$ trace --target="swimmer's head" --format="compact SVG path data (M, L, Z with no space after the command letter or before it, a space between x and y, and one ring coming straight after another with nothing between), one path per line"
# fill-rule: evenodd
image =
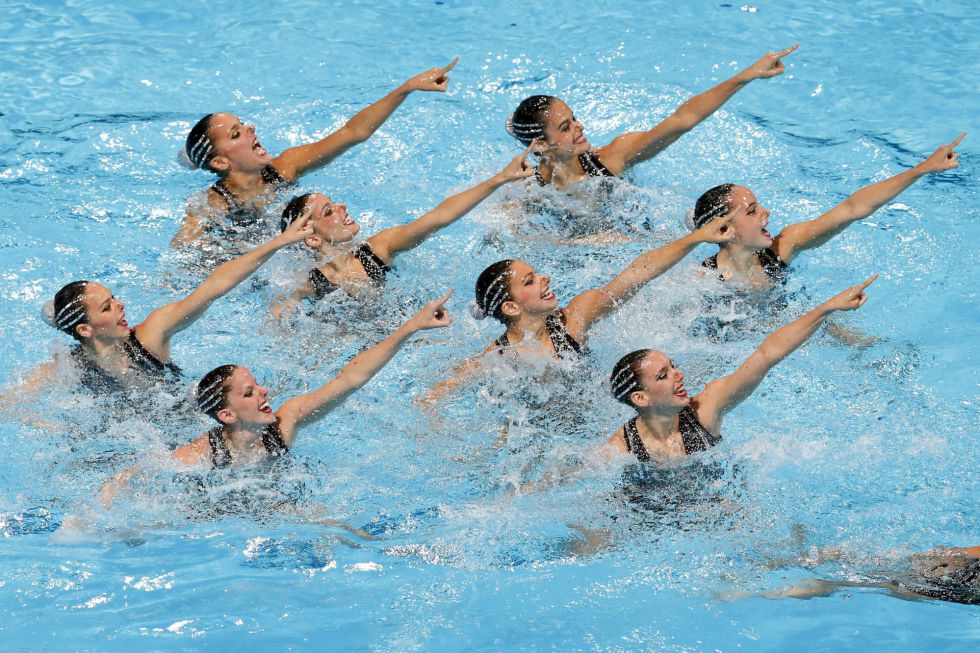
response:
M188 159L194 167L206 169L223 176L233 171L259 172L272 161L272 157L256 138L254 126L242 124L238 117L232 114L223 112L209 114L197 122L188 135L185 145L185 152Z
M125 318L124 304L113 296L108 288L98 283L87 281L75 281L65 286L56 294L51 310L51 323L61 331L84 343L92 339L111 341L127 338L130 334L130 328Z
M322 244L330 244L348 242L359 232L360 226L348 213L346 205L334 201L330 198L319 193L309 193L292 199L283 210L280 226L283 232L298 218L308 215L313 219L313 234L303 241L310 247L317 250Z
M268 390L257 382L251 372L243 366L231 365L223 365L208 372L198 383L195 398L198 408L224 426L262 426L274 423L277 419L267 400Z
M551 290L549 276L540 274L524 261L508 259L495 263L484 270L477 279L475 308L478 315L491 316L506 325L516 322L523 314L546 315L557 309L557 299Z
M86 321L87 317L85 302L85 291L90 281L84 280L78 280L70 283L61 288L55 295L53 302L45 305L45 319L53 326L64 333L71 336L77 340L83 340L80 334L76 331L76 327Z
M609 380L611 393L619 401L639 411L651 408L661 410L665 409L678 411L689 404L690 400L683 382L684 375L663 352L651 349L641 349L632 352L621 358L614 366Z
M214 146L210 134L211 119L217 114L212 113L205 116L196 123L189 133L186 139L184 153L194 169L210 169L209 163L215 153Z
M584 135L584 129L571 110L561 99L552 96L536 95L523 100L507 122L507 131L524 145L528 147L535 138L543 144L537 153L547 158L575 156L591 150L591 145Z
M759 203L753 193L746 187L728 183L713 187L702 195L697 201L692 219L693 227L700 228L715 218L724 217L731 217L735 236L731 243L751 249L764 249L772 245L773 239L767 228L770 211Z

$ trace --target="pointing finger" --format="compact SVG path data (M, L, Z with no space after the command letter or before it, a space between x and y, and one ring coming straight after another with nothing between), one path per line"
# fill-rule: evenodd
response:
M786 56L798 49L799 44L794 44L788 48L775 54L776 57L779 58Z
M968 133L964 131L952 142L946 147L951 148L955 148L963 139L967 134Z
M868 279L857 286L860 292L862 291L870 285L875 282L879 275L875 273Z
M437 301L437 305L440 307L446 304L451 297L454 293L454 289L451 289L446 293Z
M459 59L458 55L446 66L440 69L442 73L448 72L454 68L457 63Z

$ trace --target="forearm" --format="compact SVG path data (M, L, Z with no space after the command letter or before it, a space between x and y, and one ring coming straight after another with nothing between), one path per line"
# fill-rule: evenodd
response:
M236 258L226 262L217 267L201 286L210 297L215 298L223 295L247 278L266 262L280 249L288 243L283 237L279 236Z
M872 214L882 206L896 197L926 173L919 165L879 183L862 188L848 197L844 203L848 208L848 214L851 219L859 219Z
M462 217L490 196L507 181L496 175L473 187L445 199L430 212L432 226L437 229L448 225Z
M355 114L345 125L343 129L349 130L356 139L363 142L371 137L376 131L394 112L405 100L411 92L403 84L381 99Z
M766 358L769 367L774 366L798 348L809 339L830 315L836 311L821 305L787 325L779 329L766 338L757 351Z
M637 274L637 283L645 283L659 276L668 270L692 251L702 242L696 235L692 233L671 242L659 248L647 252L636 258L630 266Z
M683 123L689 130L716 111L752 80L745 70L737 75L700 94L693 97L684 103L675 111L674 116Z
M395 356L402 345L417 331L407 323L397 329L390 335L379 343L358 354L342 369L338 376L351 391L361 387L369 381Z

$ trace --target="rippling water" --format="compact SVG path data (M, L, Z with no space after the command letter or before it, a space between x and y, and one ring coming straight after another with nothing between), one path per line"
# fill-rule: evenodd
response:
M372 140L299 185L345 201L367 234L418 216L450 193L489 176L518 152L502 125L521 97L537 92L558 93L574 108L594 144L664 118L679 102L740 70L766 51L801 42L784 77L750 85L719 113L630 177L590 219L629 233L631 242L599 247L553 247L539 238L557 227L544 216L515 217L506 190L399 262L385 300L366 311L340 299L298 317L286 333L266 318L269 302L301 278L310 262L302 252L285 252L175 341L174 357L192 380L221 362L246 363L279 399L315 386L445 287L456 287L454 329L420 336L346 406L300 436L289 459L267 467L201 477L174 472L166 452L207 428L205 420L172 411L168 396L149 396L145 413L103 405L63 387L20 409L49 423L6 418L0 428L6 463L0 467L0 635L5 649L327 648L337 650L970 650L980 637L977 608L936 602L904 602L868 589L812 601L720 600L722 592L760 593L805 577L856 578L893 551L978 543L975 245L980 21L968 4L855 2L845 5L692 3L542 4L503 2L488 8L454 2L213 4L173 3L7 3L0 15L0 223L3 379L13 380L69 343L39 320L39 305L72 278L97 278L124 299L134 324L201 278L193 258L168 249L188 197L213 180L178 167L175 155L190 125L205 113L227 108L253 123L272 152L326 134L410 75L460 55L450 94L412 96ZM747 184L770 209L775 228L817 215L857 188L904 170L964 129L959 170L922 180L878 213L799 262L787 311L717 343L695 335L703 307L690 272L704 248L592 331L590 364L572 370L508 370L446 404L444 424L431 429L410 399L500 333L464 314L477 273L494 260L515 255L550 273L561 301L607 280L637 254L684 232L683 215L706 188L729 180ZM722 446L693 464L647 474L593 461L589 452L627 417L601 385L619 355L642 345L667 349L696 390L743 359L771 328L874 271L882 273L868 305L845 322L882 340L861 350L820 335L773 372L754 397L727 418ZM772 570L771 559L794 556L801 525L808 547L845 546L844 563ZM135 462L141 470L120 502L105 511L94 498L108 475ZM577 474L543 491L515 495L514 488L584 462ZM56 530L70 514L92 525L70 536ZM720 303L709 309L727 318L747 308ZM374 540L325 522L330 518L368 532Z

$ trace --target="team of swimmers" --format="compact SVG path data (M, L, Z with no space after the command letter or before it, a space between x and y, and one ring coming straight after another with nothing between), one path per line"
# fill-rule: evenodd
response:
M381 231L355 244L360 228L340 200L317 191L300 195L287 202L278 221L282 233L250 251L238 251L245 232L260 229L276 199L300 178L370 138L413 91L445 92L456 60L415 76L322 139L272 156L259 142L254 129L229 112L208 114L190 129L182 158L188 166L212 172L219 179L190 204L173 245L195 244L210 238L238 255L222 263L188 296L154 310L140 323L130 327L123 302L97 281L74 281L61 288L46 308L48 322L76 341L71 353L86 389L111 393L125 386L158 381L176 388L184 379L169 353L172 337L199 319L211 304L247 278L281 249L301 242L318 260L303 283L273 308L276 317L335 292L358 296L370 287L383 287L395 256L423 244L433 234L462 218L502 186L516 182L566 189L590 177L615 177L658 154L713 113L751 81L779 76L795 46L766 55L733 77L687 101L651 130L622 133L605 146L593 147L571 108L558 97L537 94L522 101L506 122L506 130L526 148L493 177L448 198L415 221ZM711 188L698 199L691 220L691 233L639 256L605 285L580 293L562 307L551 289L550 277L523 260L505 259L488 266L475 281L474 317L497 319L506 330L477 357L461 363L421 398L420 405L429 407L487 371L486 362L500 356L570 358L587 357L587 335L594 325L703 243L716 243L720 250L701 265L742 292L765 292L784 283L788 266L801 251L823 245L855 221L871 215L922 176L956 168L959 136L911 169L860 190L816 219L788 226L774 237L767 229L769 213L746 186L727 183ZM734 372L709 382L698 394L689 394L682 373L666 353L647 348L628 353L615 364L608 381L614 397L637 413L612 434L604 451L657 462L706 450L720 441L723 416L753 393L770 369L803 344L834 312L855 310L865 303L873 275L772 333ZM268 392L244 365L221 365L206 373L192 393L196 407L218 425L173 452L181 463L219 468L286 454L301 427L320 419L378 373L416 331L449 326L448 294L429 303L385 339L361 352L321 388L288 399L274 410ZM35 369L28 383L53 382L56 369L52 362Z

